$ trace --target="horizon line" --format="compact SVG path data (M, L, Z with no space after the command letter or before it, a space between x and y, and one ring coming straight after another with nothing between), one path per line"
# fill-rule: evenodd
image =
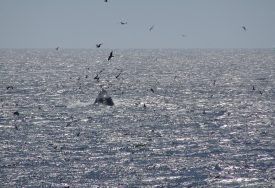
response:
M127 48L99 48L101 49L94 48L76 47L78 48L64 47L59 47L59 51L63 49L64 50L96 50L100 51L105 50L131 50L129 49L136 50L169 50L173 49L177 50L184 49L275 49L275 45L274 47L207 47L209 48L203 47L185 47L187 48L179 47L169 47L151 48L135 48L131 47ZM16 47L7 47L9 48L4 47L0 47L0 50L15 50L26 49L33 50L38 49L45 50L49 50L51 49L56 50L56 47L49 48L45 47L37 47L33 48L27 47L28 48Z

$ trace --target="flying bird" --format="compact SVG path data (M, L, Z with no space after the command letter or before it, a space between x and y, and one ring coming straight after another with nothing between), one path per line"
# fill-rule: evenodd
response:
M121 72L116 76L114 76L118 79L122 72Z
M125 22L121 21L120 24L123 25L127 24L127 22Z
M103 69L94 77L95 81L96 79L98 83L99 82L99 78L100 80L99 75L105 70Z
M122 69L121 71L118 75L114 76L118 79L121 74L122 74Z
M13 115L18 116L19 116L19 112L17 111L16 110L13 114Z
M108 0L104 0L104 2L108 2Z
M111 51L109 57L108 56L108 61L112 60L110 59L114 57L113 55L113 51Z
M245 32L247 30L245 26L242 26L242 28Z
M97 46L95 47L100 48L103 43L100 43L95 45Z
M101 72L97 73L100 74L105 70L103 69L99 71Z
M216 80L213 80L213 85L217 84L216 83Z
M14 89L14 87L12 86L7 86L6 88L7 90Z
M149 29L150 33L154 28L154 25L152 25Z
M93 78L98 81L96 82L99 82L99 75L98 74Z

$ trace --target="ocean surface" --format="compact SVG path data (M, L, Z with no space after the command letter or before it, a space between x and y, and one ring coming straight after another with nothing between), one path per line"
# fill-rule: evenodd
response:
M74 187L78 188L87 187L219 187L275 187L275 49L190 49L174 50L170 49L150 50L113 50L114 56L110 62L106 61L111 50L103 49L58 49L0 49L0 187ZM101 89L105 89L114 101L114 106L97 105L93 103ZM98 74L99 80L93 78Z

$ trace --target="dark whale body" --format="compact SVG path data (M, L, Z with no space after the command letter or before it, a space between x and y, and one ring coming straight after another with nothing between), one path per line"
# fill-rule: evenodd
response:
M108 94L106 90L102 89L98 95L94 103L95 104L102 104L110 106L113 106L114 104L113 100L112 99Z

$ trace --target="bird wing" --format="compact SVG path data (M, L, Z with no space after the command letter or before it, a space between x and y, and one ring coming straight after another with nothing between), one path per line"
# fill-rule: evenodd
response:
M108 62L113 56L113 52L111 52L108 58Z

